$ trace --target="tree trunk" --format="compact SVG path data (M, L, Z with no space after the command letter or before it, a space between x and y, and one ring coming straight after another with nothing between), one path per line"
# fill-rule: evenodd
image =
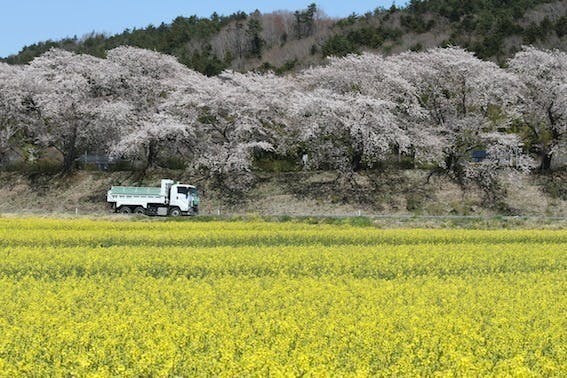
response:
M547 113L550 126L551 139L551 143L544 151L540 167L540 171L547 172L551 170L551 166L553 154L554 153L548 150L552 150L551 146L555 145L560 139L560 134L558 129L556 125L556 119L554 115L553 110L554 103L552 102L547 109Z
M146 166L144 169L145 172L146 170L154 165L157 158L158 150L157 152L156 144L152 142L149 143L148 149Z
M358 150L356 150L353 154L351 162L351 167L352 171L357 172L362 168L362 160L363 156L362 155L362 151Z
M63 161L63 168L62 173L66 174L71 172L74 167L74 163L77 156L76 142L77 138L77 129L76 125L73 129L71 134L68 140L64 143L63 156L64 160Z
M73 164L76 158L74 153L69 153L64 155L63 166L63 168L62 173L66 174L71 172L73 170L74 164Z
M551 166L553 154L550 151L549 153L545 153L543 154L542 161L540 167L540 171L543 172L548 172L551 170Z

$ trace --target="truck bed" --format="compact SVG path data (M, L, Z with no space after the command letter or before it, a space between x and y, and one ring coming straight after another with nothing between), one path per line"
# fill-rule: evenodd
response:
M118 186L112 186L110 192L111 195L117 195L140 196L160 196L160 187L140 187Z
M147 209L149 204L164 205L168 203L168 197L161 194L161 189L158 187L136 187L116 186L112 186L107 195L107 202L114 203L116 209L122 206L136 207L140 206Z

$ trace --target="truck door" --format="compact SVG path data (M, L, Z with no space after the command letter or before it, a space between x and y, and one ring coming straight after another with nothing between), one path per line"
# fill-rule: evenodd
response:
M189 211L189 188L185 186L177 186L172 189L172 199L170 202L170 206L175 206L179 207L183 211Z

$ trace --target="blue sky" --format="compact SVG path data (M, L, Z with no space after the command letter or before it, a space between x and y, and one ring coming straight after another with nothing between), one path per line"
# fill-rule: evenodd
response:
M180 15L187 16L191 15L208 16L215 11L220 14L229 14L239 10L249 13L257 9L265 13L280 9L294 10L305 8L312 0L276 0L272 1L248 0L233 1L225 0L206 0L202 1L184 0L0 0L0 58L16 53L25 45L50 39L55 40L69 36L81 36L92 31L111 33L118 33L127 28L143 27L151 23L156 24L167 22ZM389 7L393 0L358 0L352 1L320 0L315 2L329 15L335 17L348 15L353 12L362 13L383 6ZM397 0L397 4L403 4L403 1Z

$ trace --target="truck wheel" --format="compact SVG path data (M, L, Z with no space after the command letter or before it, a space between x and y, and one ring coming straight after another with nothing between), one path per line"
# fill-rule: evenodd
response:
M173 217L179 217L181 214L181 210L178 208L173 208L169 210L169 215Z
M145 209L143 207L139 206L134 209L134 214L145 215L146 213Z
M119 213L126 214L130 214L132 213L132 209L130 207L126 206L123 206L119 208Z

